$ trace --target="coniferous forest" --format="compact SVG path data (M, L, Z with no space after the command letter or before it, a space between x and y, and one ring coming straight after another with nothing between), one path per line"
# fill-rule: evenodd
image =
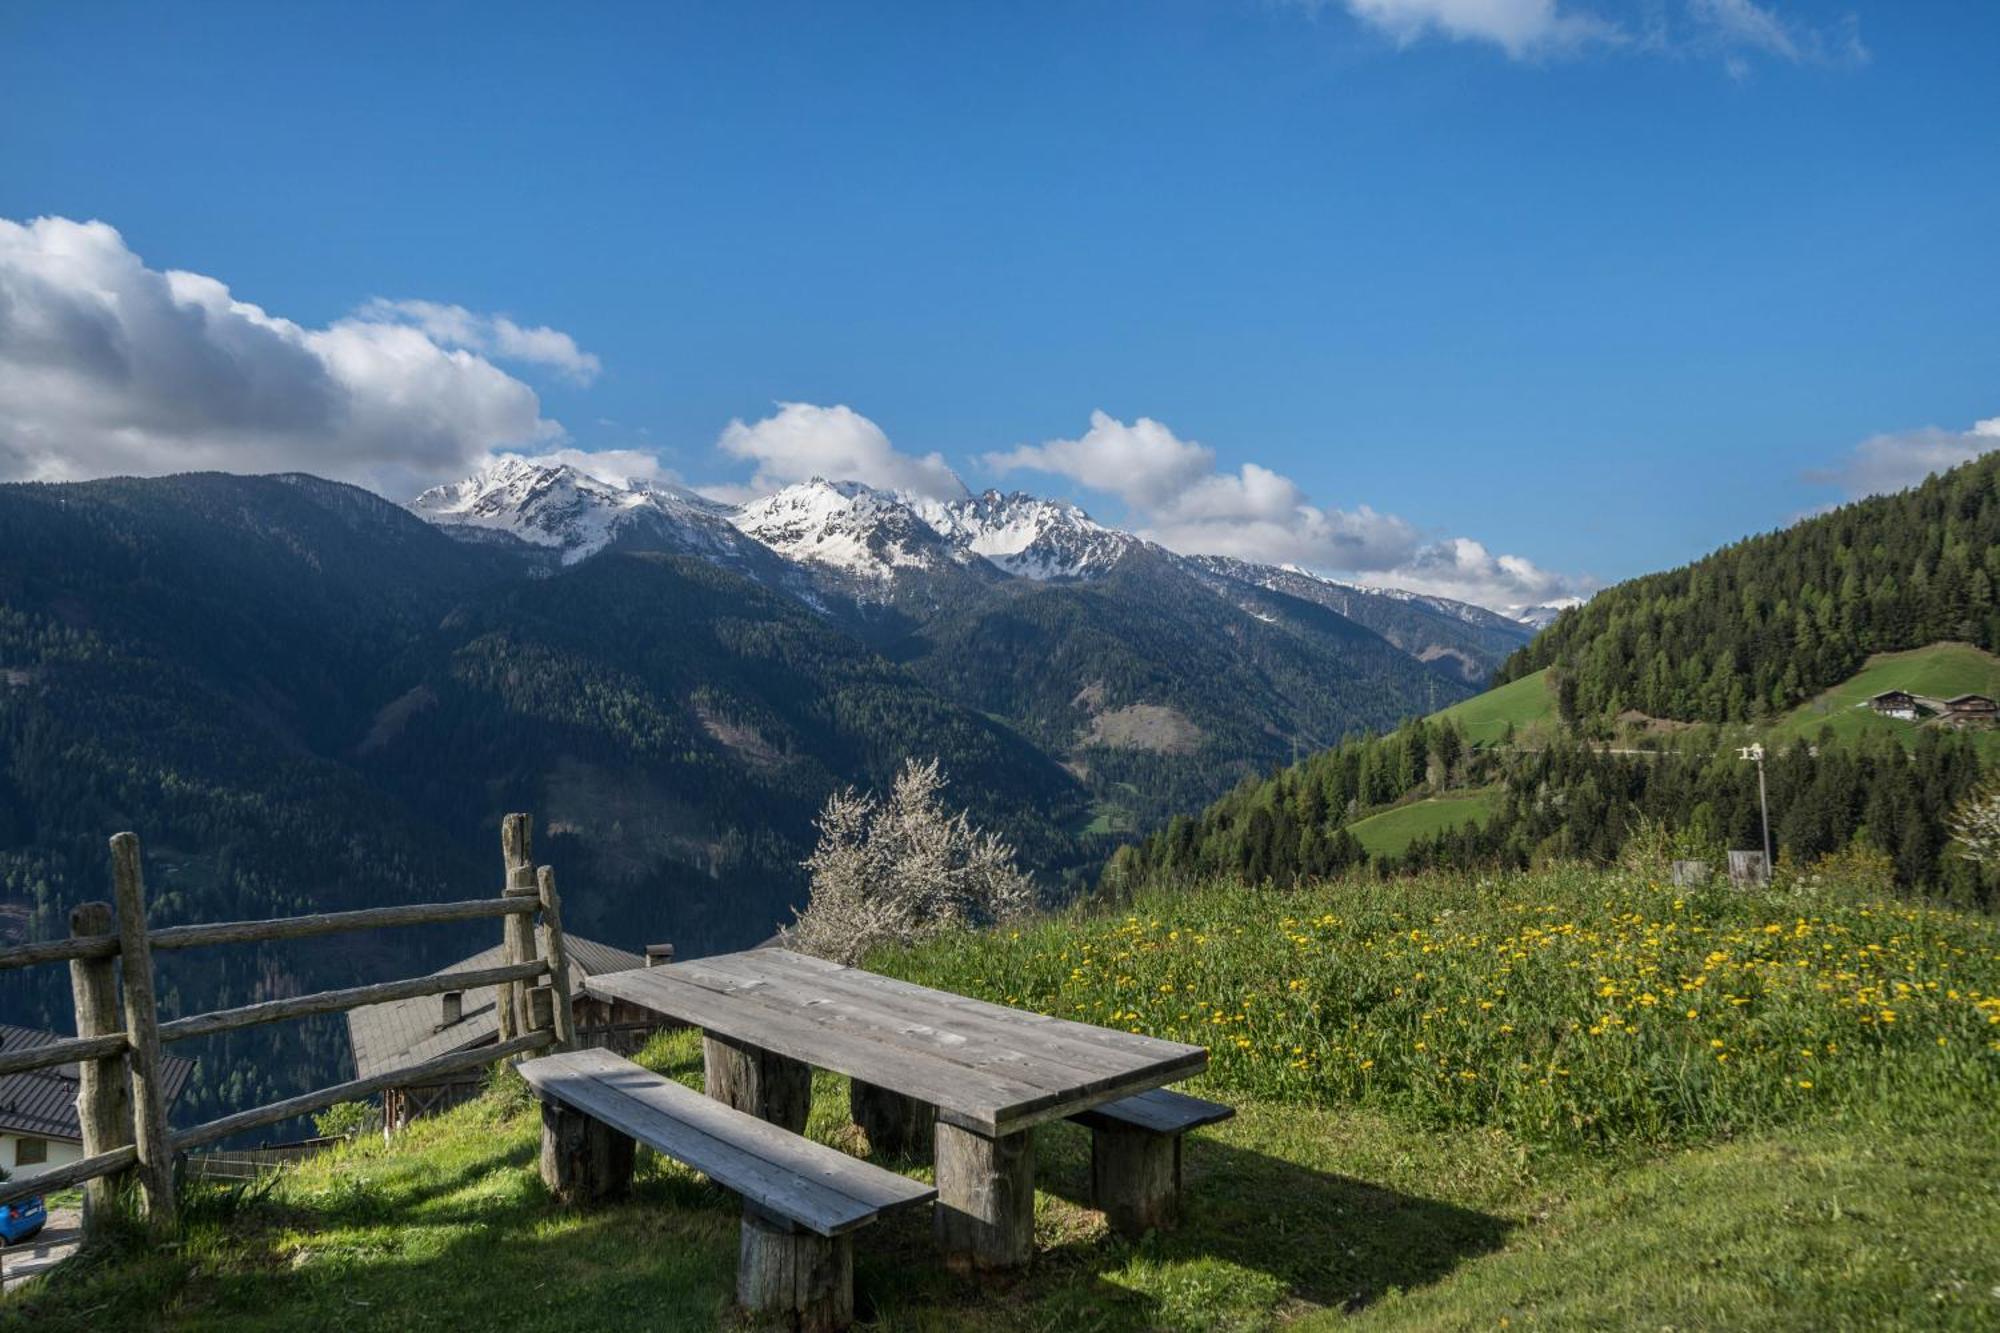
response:
M1684 721L1745 721L1779 714L1854 673L1869 654L1957 639L1991 650L2000 644L2000 454L1996 452L1901 493L1866 499L1783 530L1738 542L1684 567L1619 584L1569 612L1501 667L1496 684L1551 667L1565 720L1613 717L1627 710Z

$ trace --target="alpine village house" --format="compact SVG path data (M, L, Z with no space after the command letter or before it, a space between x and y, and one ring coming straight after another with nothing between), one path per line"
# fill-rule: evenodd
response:
M494 987L368 1005L349 1011L346 1023L357 1077L362 1078L498 1041L499 1029ZM673 960L671 945L649 945L645 957L571 934L566 938L568 967L564 985L580 1043L628 1055L635 1053L652 1033L669 1024L658 1015L623 1002L609 1003L582 994L583 981L591 975L642 968ZM419 1116L453 1107L476 1096L483 1085L478 1071L386 1089L382 1097L383 1132L393 1133ZM496 946L438 970L447 973L504 966L504 945Z
M76 1105L80 1077L75 1063L0 1076L0 1169L23 1180L50 1169L82 1159L82 1133ZM0 1023L0 1050L15 1051L68 1040L61 1034ZM195 1066L191 1059L164 1055L161 1064L169 1109L180 1096Z

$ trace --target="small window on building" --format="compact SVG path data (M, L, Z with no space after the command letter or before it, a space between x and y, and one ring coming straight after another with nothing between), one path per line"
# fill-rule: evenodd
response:
M18 1140L16 1146L15 1161L17 1166L28 1166L45 1164L47 1160L47 1141L41 1138L25 1136Z

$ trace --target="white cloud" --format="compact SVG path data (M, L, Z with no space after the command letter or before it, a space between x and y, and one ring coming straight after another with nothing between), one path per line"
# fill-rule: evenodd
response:
M1666 56L1716 59L1736 78L1747 77L1754 58L1833 66L1863 65L1870 58L1853 17L1819 27L1784 15L1776 6L1745 0L1656 0L1623 22L1577 0L1338 0L1345 12L1404 47L1433 36L1452 40L1490 43L1515 60L1531 61L1597 49L1617 49ZM1334 0L1290 0L1298 7L1317 14Z
M1057 474L1124 501L1140 534L1176 551L1224 555L1260 563L1290 564L1499 607L1544 601L1586 590L1588 582L1542 570L1521 556L1492 554L1481 544L1465 537L1427 544L1419 530L1405 519L1364 505L1350 511L1317 506L1292 479L1252 462L1233 472L1216 470L1213 449L1176 436L1165 424L1144 417L1129 425L1097 411L1083 436L986 455L982 462L999 471L1022 469Z
M442 346L460 348L500 359L550 366L577 383L589 384L602 370L600 358L579 348L571 335L546 326L522 326L503 315L483 315L461 306L420 300L392 300L373 298L356 313L363 321L406 324L416 327Z
M1501 47L1510 56L1519 60L1572 49L1596 41L1614 40L1618 34L1613 26L1591 15L1563 9L1553 0L1344 0L1351 14L1404 45L1434 33L1453 39L1487 41Z
M891 491L903 491L946 500L966 494L964 485L936 451L920 457L897 451L879 425L842 404L830 407L794 402L778 404L777 413L751 424L732 419L716 444L727 455L754 462L756 470L747 490L749 495L763 494L787 485L817 477L855 481ZM720 487L704 493L737 495L739 488Z
M1873 436L1856 445L1847 457L1833 467L1806 471L1805 480L1812 484L1839 487L1847 500L1895 492L1917 485L1936 472L1945 471L2000 448L2000 417L1978 421L1967 431L1954 431L1931 426Z
M1733 76L1742 77L1748 73L1750 55L1761 55L1791 63L1834 66L1866 64L1871 56L1859 37L1858 22L1851 16L1837 24L1820 27L1784 17L1775 6L1758 5L1754 0L1688 0L1688 31L1667 37L1667 47L1720 57Z
M626 486L633 483L681 485L682 480L678 473L664 465L657 455L646 451L625 449L587 450L565 447L521 457L527 462L540 465L568 465L587 475L617 486ZM495 455L492 462L508 455Z
M389 495L409 494L428 482L459 476L492 451L559 443L561 426L541 416L536 393L470 349L448 347L413 325L354 319L310 329L235 298L221 281L200 274L149 269L108 224L41 217L24 225L0 218L0 478L57 480L208 469L244 472L296 469L373 486Z

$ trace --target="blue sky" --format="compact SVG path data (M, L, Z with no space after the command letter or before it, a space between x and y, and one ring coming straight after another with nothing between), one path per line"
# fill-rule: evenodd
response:
M0 470L36 475L299 465L395 489L493 448L641 451L696 485L784 481L822 449L864 471L936 452L965 479L1058 493L1173 540L1313 563L1500 600L1642 573L1979 449L1975 423L2000 418L1999 5L1873 0L1382 0L1044 5L383 6L35 5L0 7L0 277L16 316L1 316ZM116 340L159 339L148 351L63 341L86 301L130 281ZM105 222L117 235L28 229L34 218ZM784 402L847 409L766 423ZM230 335L231 299L263 313Z

